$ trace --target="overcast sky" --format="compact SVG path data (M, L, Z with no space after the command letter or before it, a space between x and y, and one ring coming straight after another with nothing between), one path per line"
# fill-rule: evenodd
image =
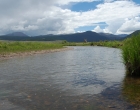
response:
M140 1L138 0L0 0L0 35L1 35L13 32L24 32L24 33L32 36L35 35L56 34L62 34L80 32L91 30L92 31L99 32L103 32L117 34L129 34L136 30L140 30Z

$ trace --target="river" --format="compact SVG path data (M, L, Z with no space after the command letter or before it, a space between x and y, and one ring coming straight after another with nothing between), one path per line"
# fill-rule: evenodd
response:
M17 57L10 59L6 59L0 60L0 110L66 110L126 110L134 110L133 106L124 100L121 90L123 80L125 76L125 68L122 62L121 53L119 49L103 47L95 47L87 46L85 47L79 46L77 47L73 47L74 49L66 51L35 55L22 57Z

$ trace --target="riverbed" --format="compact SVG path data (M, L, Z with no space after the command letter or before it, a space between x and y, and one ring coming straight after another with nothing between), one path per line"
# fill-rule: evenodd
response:
M64 51L51 53L37 54L30 56L19 57L19 56L9 59L1 59L0 62L0 109L3 110L66 110L126 110L134 110L133 106L125 100L122 94L122 89L123 81L125 77L125 68L122 62L121 53L121 49L102 47L95 46L93 47L89 46L83 47L84 46L75 47L71 50Z

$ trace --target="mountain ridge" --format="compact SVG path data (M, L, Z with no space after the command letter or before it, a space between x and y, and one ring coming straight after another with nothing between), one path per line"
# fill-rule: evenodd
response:
M10 36L23 37L30 37L22 32L14 32L12 33L7 34L4 36Z
M50 41L61 40L65 40L69 42L82 42L86 41L91 42L106 41L117 40L122 40L126 38L127 37L123 37L127 35L116 35L108 33L98 33L91 31L85 31L87 32L79 33L64 34L58 35L49 34L47 35L43 35L33 36L31 37L21 32L17 32L0 36L0 40L5 40L20 41Z
M140 34L140 30L137 30L127 36L125 37L128 38L134 36L138 34Z

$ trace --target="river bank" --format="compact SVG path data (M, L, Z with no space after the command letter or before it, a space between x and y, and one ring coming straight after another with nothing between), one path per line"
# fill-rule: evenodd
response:
M42 50L35 51L21 52L17 52L15 53L13 52L5 54L0 54L0 59L7 59L15 57L23 57L31 55L41 54L48 53L56 52L65 51L73 49L71 46L71 48L69 47L64 47L62 48L56 49Z
M0 59L4 59L16 57L18 56L23 57L29 55L39 54L48 53L63 51L71 49L66 47L67 46L62 45L62 43L58 42L41 42L37 41L39 42L29 41L20 41L22 42L18 41L20 42L14 41L0 41Z

